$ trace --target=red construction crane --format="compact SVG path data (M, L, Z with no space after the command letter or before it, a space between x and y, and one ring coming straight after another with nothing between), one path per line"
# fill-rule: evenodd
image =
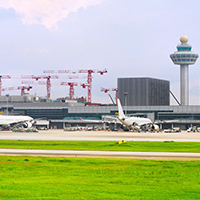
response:
M88 75L87 81L88 83L88 105L91 106L91 94L92 80L92 73L99 73L100 75L104 75L102 74L107 73L107 70L106 69L102 71L98 70L93 70L89 69L91 70L79 70L79 73L87 73Z
M30 91L31 88L32 90L32 86L27 86L29 87L23 86L19 86L18 89L21 89L21 95L22 97L25 92L25 90Z
M78 73L85 73L89 74L87 75L88 91L88 104L89 106L92 105L91 100L91 95L92 79L92 73L99 73L100 75L104 75L102 74L107 73L107 70L106 69L102 70L97 70L93 69L95 70L90 69L88 70L89 69L86 69L82 70L76 70L78 71L74 70L75 71L69 70L43 70L43 73L62 73L60 74L71 73L75 74Z
M10 78L15 79L35 79L37 81L40 79L47 79L46 88L47 86L47 98L50 99L50 94L51 84L50 79L57 79L60 77L53 75L55 76L49 76L41 75L37 76L33 75L18 75L20 76L16 75L13 76L9 75L0 75L0 95L1 97L2 89L2 79L12 79Z
M101 90L103 92L107 93L109 91L115 91L115 93L116 105L117 105L118 92L117 88L111 88L107 89L102 87Z
M0 75L0 97L1 95L3 90L2 89L2 79L12 79L27 78L32 78L33 80L34 76L32 75L20 75L22 76L14 75L15 76L7 75ZM11 86L10 88L12 88Z
M40 79L46 79L47 81L46 80L47 94L47 99L50 99L51 89L51 83L50 79L57 79L60 77L55 75L53 76L51 76L47 75L49 76L41 75L37 76L31 75L22 75L21 78L26 79L35 79L37 81ZM27 81L22 82L24 83ZM43 85L42 83L41 85Z
M14 75L15 76L11 75L0 75L0 97L1 95L3 90L2 89L2 79L13 79L28 78L32 78L33 80L34 76L32 75L20 75L22 76ZM10 89L12 88L11 86Z
M2 91L10 90L8 91L13 90L21 90L21 95L22 97L25 92L25 90L30 91L31 88L32 90L32 86L27 86L29 87L25 86L17 86L19 87L14 87L2 88Z
M2 89L2 79L10 79L12 77L9 75L0 75L0 95L1 97Z
M25 79L35 79L35 80L39 82L37 83L40 85L46 85L47 89L47 98L50 99L51 87L52 86L51 83L50 79L57 79L61 78L57 75L53 75L49 76L48 74L48 76L42 75L38 76L30 75L22 75L22 78ZM70 75L64 78L73 79L80 79L78 78L82 79L86 77L81 77L77 75ZM34 81L22 81L22 84L34 84ZM44 81L38 81L39 80L40 79L47 79L46 83L42 82Z
M70 99L74 99L74 89L75 91L74 86L82 86L83 88L87 88L85 87L89 85L88 84L73 82L61 82L61 85L66 86L70 86L69 95Z
M48 76L50 75L46 76L42 75L43 76L39 76L35 77L36 81L40 79L47 79L46 83L47 91L47 99L50 99L51 89L51 83L50 79L57 79L60 77L56 76Z

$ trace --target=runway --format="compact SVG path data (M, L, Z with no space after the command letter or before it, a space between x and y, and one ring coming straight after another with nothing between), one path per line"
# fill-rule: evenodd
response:
M25 149L0 149L0 155L10 155L31 156L50 156L73 157L77 158L78 157L105 158L130 158L147 159L145 158L159 160L157 159L168 160L200 160L200 153L195 153L165 152L138 152L118 151L91 151L71 150L45 150Z
M60 141L73 141L77 140L88 141L117 141L121 140L132 141L155 141L160 142L164 141L185 142L200 142L200 133L189 133L185 132L177 133L145 133L123 132L97 131L74 131L68 132L61 130L50 130L46 131L42 131L35 133L17 132L5 131L0 132L0 140L46 140L53 141L51 140ZM41 156L46 156L79 157L95 157L108 158L129 158L144 159L167 160L200 160L200 153L161 152L145 152L105 151L87 151L65 150L45 150L23 149L0 149L0 155L8 155Z

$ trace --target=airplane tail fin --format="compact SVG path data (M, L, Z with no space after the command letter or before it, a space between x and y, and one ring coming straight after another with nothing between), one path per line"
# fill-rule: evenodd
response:
M119 99L117 99L118 106L118 110L119 116L120 119L125 118L125 116L122 108L121 103Z

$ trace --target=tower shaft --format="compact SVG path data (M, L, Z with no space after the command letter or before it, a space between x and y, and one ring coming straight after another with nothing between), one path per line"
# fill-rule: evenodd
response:
M189 105L189 80L188 65L180 65L180 91L181 105Z

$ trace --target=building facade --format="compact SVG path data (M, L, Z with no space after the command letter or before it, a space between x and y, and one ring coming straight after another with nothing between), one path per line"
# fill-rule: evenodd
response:
M122 106L156 106L169 105L170 103L170 97L169 95L170 85L169 81L152 78L145 77L143 78L119 78L117 79L118 89L118 98L120 99Z
M28 115L32 117L37 120L38 118L47 120L50 123L49 128L61 128L71 126L71 124L74 124L82 126L84 122L80 118L84 119L97 120L101 120L103 116L113 116L117 117L118 113L118 109L117 106L108 106L104 105L100 106L84 106L77 104L76 105L72 104L58 102L56 103L26 103L28 102L20 103L15 103L9 102L7 103L0 103L0 109L3 114L7 114L7 110L9 115L18 114L24 115ZM186 106L176 106L129 106L123 107L124 111L128 115L140 116L149 118L153 121L163 121L162 128L166 128L172 125L181 127L182 130L186 129L192 125L200 127L200 105ZM164 122L169 121L166 123Z

